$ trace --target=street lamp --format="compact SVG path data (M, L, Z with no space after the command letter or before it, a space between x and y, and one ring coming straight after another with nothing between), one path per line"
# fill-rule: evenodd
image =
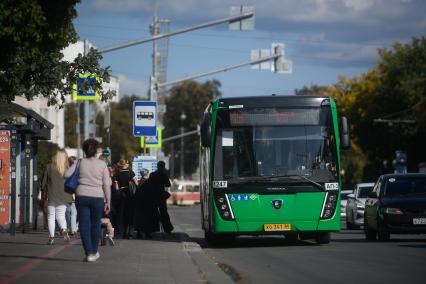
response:
M181 151L180 160L180 180L184 180L184 135L183 137L184 131L184 120L186 119L186 115L187 114L183 113L180 115L181 125L181 146L180 153Z

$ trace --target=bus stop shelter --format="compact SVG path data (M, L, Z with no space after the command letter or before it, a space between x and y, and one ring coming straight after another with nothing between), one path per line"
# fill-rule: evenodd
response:
M31 224L35 227L37 223L37 209L38 185L37 166L38 144L38 140L49 140L51 130L54 125L34 111L23 107L14 103L6 104L0 105L0 229L9 231L11 235L15 234L16 230L20 230L24 233L30 228Z

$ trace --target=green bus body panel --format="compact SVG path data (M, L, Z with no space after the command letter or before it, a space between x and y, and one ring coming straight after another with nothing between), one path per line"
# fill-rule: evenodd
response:
M249 196L257 196L254 200L250 199L246 201L230 201L235 220L227 221L222 219L219 214L218 209L214 205L214 232L219 233L249 233L260 234L264 233L263 224L291 224L291 231L305 232L320 231L340 231L340 205L338 205L333 218L324 220L319 219L325 195L324 191L323 192L303 193L279 195L246 194ZM279 209L274 209L271 201L276 199L283 200L283 206ZM283 232L275 232L279 235Z
M218 233L238 233L239 231L237 225L235 221L227 221L223 219L221 217L215 204L213 204L213 214L212 218L213 224L213 232ZM212 198L213 203L215 203L213 200Z
M312 192L310 193L303 193L275 195L249 194L247 195L256 197L253 201L250 197L247 201L231 201L231 206L235 217L238 223L243 222L251 222L262 221L266 223L290 223L294 221L314 221L317 223L321 212L322 206L324 200L325 192ZM274 209L272 205L272 200L282 200L282 207L279 209Z

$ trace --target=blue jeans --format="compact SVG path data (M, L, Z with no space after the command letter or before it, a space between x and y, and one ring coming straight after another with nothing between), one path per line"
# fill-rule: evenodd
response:
M77 210L74 202L73 202L67 205L66 213L66 216L67 228L69 232L73 234L77 232Z
M104 199L102 198L82 196L77 196L75 201L79 220L79 226L82 243L85 251L86 255L90 254L94 254L98 251L98 247L100 238L101 230L101 219L103 215L104 203Z

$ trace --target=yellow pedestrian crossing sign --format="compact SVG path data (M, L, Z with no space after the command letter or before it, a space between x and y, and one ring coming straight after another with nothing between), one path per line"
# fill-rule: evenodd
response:
M98 100L100 99L100 95L99 91L96 87L96 82L98 81L99 83L99 78L97 75L93 74L79 74L74 85L73 86L73 100Z
M141 136L141 148L161 148L162 146L162 129L159 127L157 127L157 135L155 136Z

